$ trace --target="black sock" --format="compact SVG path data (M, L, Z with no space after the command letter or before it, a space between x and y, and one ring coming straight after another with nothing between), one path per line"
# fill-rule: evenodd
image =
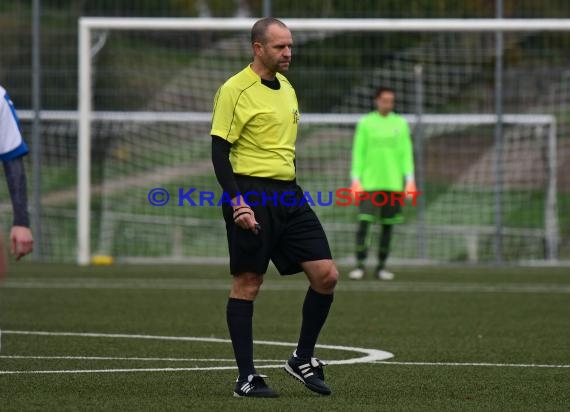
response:
M357 265L359 268L363 268L366 260L367 254L368 249L367 238L370 222L363 220L360 221L356 236L356 255Z
M305 298L302 310L302 323L300 336L296 353L298 358L309 359L314 356L314 348L321 329L327 318L333 299L333 294L327 295L318 293L309 287L308 291Z
M378 260L378 270L384 269L385 264L389 254L392 231L393 225L388 225L384 224L386 225L382 225L382 231L380 239L379 251Z
M256 373L253 361L253 334L252 330L253 308L253 301L231 298L229 298L227 305L227 322L237 365L239 370L239 379L244 379L251 374Z

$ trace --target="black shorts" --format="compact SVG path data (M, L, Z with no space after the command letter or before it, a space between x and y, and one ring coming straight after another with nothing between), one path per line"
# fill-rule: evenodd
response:
M295 274L302 271L301 263L314 260L333 259L325 233L317 216L307 203L301 201L304 192L294 181L288 182L271 179L236 175L236 180L241 194L246 196L246 201L251 205L257 221L261 226L261 232L257 235L250 230L244 230L234 223L232 206L224 203L222 208L226 226L230 260L230 270L232 274L250 272L265 274L271 259L281 275Z
M402 207L399 201L395 200L394 201L393 192L387 191L379 191L375 192L369 192L369 198L360 202L358 220L365 220L373 222L377 221L383 224L397 224L403 222Z

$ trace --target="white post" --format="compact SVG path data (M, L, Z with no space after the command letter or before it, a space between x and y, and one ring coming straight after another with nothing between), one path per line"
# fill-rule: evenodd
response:
M78 219L77 223L78 227L77 238L78 243L77 250L77 263L80 265L88 265L90 261L90 176L91 128L91 113L92 109L91 82L91 58L90 54L91 42L91 35L89 26L80 18L79 25L79 73L78 96L79 111L78 126L78 190L77 195Z
M545 232L546 254L546 259L551 262L555 262L558 257L559 227L557 204L557 147L557 135L556 120L552 120L549 126L548 145L547 149L548 153L547 157L548 167L548 178L546 199L545 206Z

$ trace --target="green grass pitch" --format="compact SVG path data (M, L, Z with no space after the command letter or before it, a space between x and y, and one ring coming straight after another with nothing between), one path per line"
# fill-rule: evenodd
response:
M13 264L0 292L0 411L59 410L298 410L523 410L570 410L570 275L568 268L458 267L394 268L398 278L393 282L362 281L357 283L341 278L332 311L318 343L393 352L394 357L383 362L332 364L324 369L334 394L328 398L314 395L285 373L280 366L292 352L293 346L255 344L255 356L270 384L282 395L277 400L236 399L231 396L236 374L225 321L225 308L230 278L225 267L205 266L120 266L80 268L72 265ZM284 278L270 272L255 305L254 339L284 343L297 341L302 301L307 285L303 275ZM317 355L324 360L335 361L359 358L366 355L351 350L317 349Z

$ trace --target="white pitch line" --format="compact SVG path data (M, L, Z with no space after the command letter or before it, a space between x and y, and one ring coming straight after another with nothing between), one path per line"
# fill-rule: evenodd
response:
M179 368L145 368L123 369L92 369L88 370L84 369L80 370L30 370L8 371L0 371L0 375L31 374L77 374L100 373L120 373L143 372L174 372L197 371L233 370L237 370L237 366L220 366L218 367L201 367ZM285 363L277 365L266 365L256 366L256 369L283 368L284 364Z
M47 360L83 360L106 361L155 361L178 362L235 362L235 358L155 358L127 357L90 356L43 356L21 355L0 355L0 359L14 359ZM256 359L255 362L281 362L281 359Z
M231 343L231 339L196 337L164 336L156 335L127 334L107 333L68 332L29 331L22 331L4 330L3 334L44 336L105 338L122 339L133 339L156 340L203 342L216 343ZM374 361L390 359L394 356L392 353L380 350L346 346L317 344L316 348L362 353L367 356L356 358L329 361L328 364L336 364L369 363ZM260 340L254 340L254 344L263 345L276 346L296 347L298 343Z
M376 364L391 365L416 366L453 366L488 367L499 367L522 368L570 368L570 364L563 364L559 365L553 364L523 364L501 363L492 363L482 362L478 363L460 362L419 362L387 361L375 361Z
M368 363L387 365L412 366L478 367L544 368L570 368L568 364L526 364L474 362L420 362L386 361L394 356L390 353L379 350L333 345L317 345L317 348L358 352L367 355L359 358L329 361L328 365L340 365L345 364ZM8 370L0 371L0 375L29 374L73 374L106 373L162 372L236 370L236 366L206 366L202 367L170 368L129 368L95 369L47 370ZM5 331L4 334L49 336L66 336L100 338L119 338L185 341L198 341L216 343L230 343L229 339L211 338L118 334L32 331ZM162 361L166 360L177 361L206 361L206 359L194 358L189 359L177 358L142 358L126 357L122 358L108 357L35 356L13 355L4 355L0 358L63 359L94 360L151 360ZM254 341L257 345L290 346L294 347L297 343L291 343L271 341ZM264 365L257 366L260 369L268 369L283 368L283 363ZM212 358L208 361L233 361L233 359L216 359ZM265 360L265 362L272 362L276 360Z
M0 375L43 374L79 374L102 373L122 373L145 372L175 372L198 371L236 370L236 366L219 366L217 367L203 367L181 368L154 368L114 369L69 370L40 370L0 371ZM444 362L396 362L376 361L370 363L388 365L421 366L449 366L494 367L540 368L570 368L570 365L552 365L530 364L507 364L485 363L466 363ZM283 363L275 365L266 365L256 366L257 369L272 369L283 368Z
M189 337L121 334L62 332L32 331L22 331L4 330L3 335L24 335L47 336L70 337L106 338L119 339L134 339L180 341L204 342L215 343L231 343L230 339L195 337ZM14 371L0 371L0 375L17 374L57 374L70 373L74 374L85 373L160 372L193 371L230 370L235 370L236 366L216 366L212 367L170 368L101 369L81 370L50 370L32 371L28 370ZM317 344L316 348L362 353L364 356L356 358L328 361L328 365L338 365L364 363L372 363L376 361L389 359L395 356L391 353L376 349L372 349L335 345L325 345ZM274 341L256 340L253 344L262 345L296 347L298 343L291 343ZM273 365L261 365L256 368L263 369L282 368L284 364L284 360L282 363Z
M94 338L131 339L159 340L178 341L210 342L211 343L231 343L231 340L219 338L193 337L159 336L153 335L128 334L108 333L96 333L74 332L58 332L36 331L22 331L4 330L3 334L44 336L73 337L90 337Z
M55 278L48 280L34 278L7 280L2 287L14 289L60 289L141 290L149 289L156 290L228 290L228 282L221 280L209 280L197 279L193 280L167 279L156 280L148 279L122 279L116 280L92 278L77 279L65 278ZM537 283L529 284L505 283L495 284L473 283L437 282L389 282L362 281L358 282L341 282L338 287L339 292L355 291L378 292L454 292L477 293L535 293L558 294L570 294L570 284L560 284ZM263 289L269 291L296 290L306 290L306 282L268 282L263 285Z

